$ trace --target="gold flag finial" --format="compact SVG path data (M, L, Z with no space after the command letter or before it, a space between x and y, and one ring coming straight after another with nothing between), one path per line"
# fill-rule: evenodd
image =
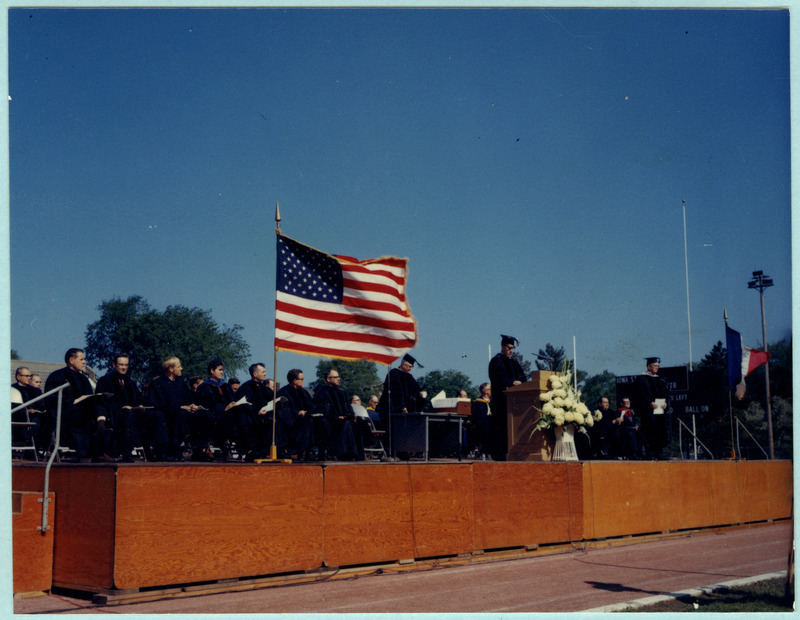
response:
M280 234L281 230L280 226L281 222L281 217L279 208L279 204L276 200L276 210L275 214L276 228L276 233Z

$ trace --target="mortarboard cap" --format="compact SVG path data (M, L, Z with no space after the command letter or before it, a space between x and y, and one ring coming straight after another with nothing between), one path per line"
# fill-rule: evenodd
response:
M414 365L416 364L419 368L423 368L425 367L420 364L419 364L415 358L408 354L405 354L402 359L402 360L411 364Z
M646 360L647 365L650 365L655 363L660 364L661 362L660 358L658 357L647 357Z
M515 337L501 334L501 345L515 345L515 346L519 344L519 342Z

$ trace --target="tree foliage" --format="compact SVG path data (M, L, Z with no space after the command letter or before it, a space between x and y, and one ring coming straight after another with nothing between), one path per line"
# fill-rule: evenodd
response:
M702 359L694 370L702 370L713 371L716 373L722 373L727 375L727 350L721 341L717 341L710 351Z
M531 362L523 358L522 354L515 350L512 354L512 359L515 359L520 365L526 377L530 377L531 373Z
M328 372L332 367L337 370L341 378L340 386L345 392L349 400L354 395L358 395L362 400L363 405L372 393L376 395L380 392L382 381L378 374L377 363L367 360L347 361L341 360L321 359L318 363L316 369L316 379L311 386L314 390L321 385L325 385Z
M443 390L448 398L452 398L456 397L459 390L465 389L470 399L477 398L478 394L477 388L472 386L471 381L464 373L452 369L443 371L437 370L433 370L417 379L421 389L428 392L428 400Z
M131 364L130 374L134 380L142 382L161 372L161 363L164 358L173 355L180 358L185 375L207 375L207 363L218 358L225 366L228 376L247 368L250 353L249 346L241 336L242 327L238 324L232 327L218 326L209 311L180 305L169 306L162 312L155 310L140 296L131 296L126 299L116 298L105 300L98 306L100 318L86 327L86 357L89 364L96 368L104 369L109 368L114 357L119 354L129 356Z
M15 349L11 349L10 354L10 359L13 360L19 360L21 359L18 353Z
M566 361L565 349L562 347L557 348L550 343L547 343L544 349L539 349L538 354L544 357L550 358L554 361L549 361L538 359L535 361L536 365L539 370L550 370L559 371L563 368ZM571 361L569 367L571 371Z
M601 397L608 397L611 409L616 409L616 375L606 369L600 373L596 375L588 376L580 382L582 398L583 402L592 410L596 408Z

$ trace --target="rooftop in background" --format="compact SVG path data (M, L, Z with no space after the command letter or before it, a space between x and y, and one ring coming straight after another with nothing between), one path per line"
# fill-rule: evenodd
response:
M25 366L30 369L32 373L40 375L42 379L42 390L48 376L53 372L65 366L64 362L58 363L33 361L27 360L16 360L12 359L10 368L11 382L12 384L16 382L15 372L17 368ZM88 365L84 369L85 374L89 377L92 382L96 382L97 378L96 372Z

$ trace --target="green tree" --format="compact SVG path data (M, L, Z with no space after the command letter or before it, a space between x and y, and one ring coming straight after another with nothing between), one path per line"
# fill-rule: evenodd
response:
M523 358L522 354L515 350L512 354L512 359L515 359L520 365L526 377L530 377L531 373L531 362Z
M229 376L247 368L250 353L248 345L241 336L242 327L236 324L232 327L218 326L209 311L180 305L169 306L162 312L155 310L140 296L131 296L126 299L116 298L105 300L98 306L100 318L86 327L86 361L95 368L108 369L114 356L120 354L128 356L131 362L131 375L134 380L142 382L161 372L161 362L165 357L174 355L180 358L186 376L196 374L206 376L207 364L214 359L221 359Z
M552 361L537 359L535 362L538 370L552 370L558 372L565 370L570 372L574 371L574 360L567 360L564 347L557 348L548 342L544 349L539 349L538 355L552 359ZM585 382L588 377L588 373L582 370L578 370L575 378L578 384ZM530 376L530 364L527 368L522 368L526 371L526 376Z
M10 359L13 360L19 360L21 359L18 353L15 349L11 349L10 354Z
M580 380L582 398L583 402L593 411L597 408L597 405L601 397L608 397L611 409L616 409L616 375L606 369L599 374L586 377L582 382Z
M368 360L347 361L341 360L321 359L318 363L316 369L316 379L310 387L314 390L321 385L325 384L328 371L332 368L338 370L341 380L340 386L346 393L348 400L354 395L358 395L362 400L362 404L366 405L366 401L371 394L378 394L381 388L382 380L379 376L376 363Z
M421 390L427 391L428 399L430 399L443 390L448 398L454 398L460 389L465 389L468 395L471 400L477 398L478 394L477 388L472 386L471 381L466 375L458 371L452 369L443 371L437 370L433 370L427 373L418 379Z
M713 371L716 373L722 373L727 376L727 350L721 341L718 341L696 366L695 370L701 370Z
M538 354L544 357L551 358L553 361L548 361L540 359L535 360L536 365L539 370L549 370L560 371L564 366L566 359L564 347L555 348L552 344L547 343L544 349L539 349Z

